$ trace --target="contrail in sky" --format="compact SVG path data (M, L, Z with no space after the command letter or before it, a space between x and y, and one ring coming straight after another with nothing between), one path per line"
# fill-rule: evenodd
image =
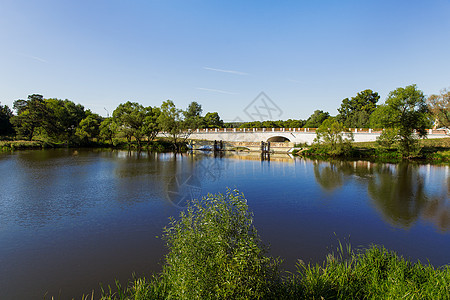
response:
M214 68L207 67L203 67L203 69L219 72L234 74L239 75L250 75L247 73L231 70L227 70Z
M28 55L21 53L17 53L20 55L24 57L33 59L39 61L43 63L48 63L48 61L44 59L34 56Z
M232 95L236 95L237 93L230 92L222 90L215 89L205 88L199 87L196 89L201 90L215 92L219 93Z

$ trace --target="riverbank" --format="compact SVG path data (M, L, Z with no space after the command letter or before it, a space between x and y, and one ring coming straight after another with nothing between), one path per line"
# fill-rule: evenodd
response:
M127 150L129 149L139 151L166 152L174 150L173 144L166 140L161 138L154 141L145 142L140 148L136 142L128 143L124 140L118 140L113 143L103 142L91 142L83 144L75 144L69 145L66 143L56 143L47 141L35 140L30 141L20 140L16 140L0 141L0 151L30 150L37 149L45 149L68 148L99 148L122 149ZM187 147L180 147L185 150Z
M133 278L125 287L116 282L116 292L113 287L103 291L102 299L375 299L447 299L450 292L450 265L439 268L419 262L414 263L381 246L372 246L364 250L355 251L340 244L336 252L328 255L323 264L306 264L299 260L296 273L284 273L279 270L280 260L267 256L267 249L262 243L253 224L253 215L248 211L247 200L235 190L225 195L211 195L203 201L194 201L180 217L179 222L173 219L165 231L164 237L169 249L162 272L149 279L143 278Z
M344 159L354 159L396 163L404 160L396 147L386 148L381 147L375 142L357 142L351 143L351 147L340 156ZM450 163L450 137L446 138L434 139L427 139L419 140L419 147L421 148L417 155L408 158L408 160L430 163ZM327 150L322 146L314 146L304 147L293 152L294 155L312 158L317 157L325 158L336 157L328 154Z

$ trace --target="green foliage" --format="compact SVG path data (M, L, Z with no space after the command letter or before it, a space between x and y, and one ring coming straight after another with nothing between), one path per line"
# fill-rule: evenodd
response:
M45 100L47 119L43 127L47 135L55 141L64 141L68 144L74 141L76 137L75 133L78 126L82 119L86 116L85 114L84 107L69 100L63 100L51 98Z
M321 110L316 110L307 120L304 126L302 127L307 128L318 128L324 121L330 117L329 113L328 112L324 112Z
M316 148L320 148L324 151L329 155L334 156L338 156L345 155L351 148L351 142L353 139L352 133L348 133L348 137L344 137L344 132L346 129L343 124L334 119L330 118L324 121L319 127L316 131L317 135L314 141Z
M437 95L432 95L428 97L427 101L429 109L432 113L434 118L437 122L436 127L444 127L450 130L450 90L444 89Z
M208 112L203 119L203 123L206 128L222 128L224 125L223 121L220 118L219 114L216 112Z
M289 119L285 121L281 120L273 121L256 121L243 123L238 126L240 128L301 128L305 125L306 121L302 120L299 120Z
M0 137L3 136L11 135L14 133L14 129L12 124L11 123L11 119L13 115L12 111L11 111L7 105L4 106L0 104Z
M85 112L87 113L85 118L81 120L76 129L75 135L82 141L85 143L87 143L93 139L98 137L100 132L100 123L102 122L102 118L98 115L89 110Z
M31 140L36 136L57 142L65 142L68 144L76 139L75 132L80 122L85 116L84 106L76 104L69 100L49 99L44 99L42 95L33 94L28 96L28 100L15 100L14 107L17 113L11 120L15 128L17 134L19 138L24 138Z
M337 117L338 121L342 123L345 127L352 128L369 128L369 120L370 116L376 108L376 104L380 97L377 93L369 89L367 89L358 93L356 96L351 98L351 101L347 98L343 100L340 108L338 108L339 114Z
M192 102L191 102L186 111L183 112L186 125L187 128L192 130L203 127L203 119L201 115L202 111L201 105L194 101Z
M12 123L18 136L31 140L34 136L38 128L44 126L45 128L48 124L49 118L49 114L46 105L42 95L34 94L28 96L28 100L16 100L13 105L15 109L17 114L10 119Z
M128 101L127 103L121 104L114 110L113 115L113 119L117 126L117 134L127 139L129 145L131 145L132 138L134 137L137 143L139 148L141 147L141 142L143 135L142 129L146 113L145 108L140 104L136 102L132 102Z
M165 228L165 237L170 251L166 258L166 263L161 278L167 289L167 298L174 299L250 299L263 298L268 295L278 279L277 262L265 255L265 249L261 242L253 223L253 215L249 212L245 198L236 191L228 191L227 195L210 195L201 201L193 201L186 211L181 213L179 221L173 220L168 228Z
M450 266L445 266L441 270L419 263L412 263L403 258L398 256L395 252L389 251L382 247L373 246L366 250L356 254L349 248L345 249L341 246L336 254L330 254L323 265L312 265L298 264L298 274L291 279L291 300L295 290L298 299L431 299L447 299L450 287Z
M182 150L179 148L180 142L184 142L188 138L189 134L186 132L187 128L183 118L183 113L181 109L176 108L175 104L170 100L162 102L160 114L157 119L161 130L172 143L174 147L174 150L178 151Z
M157 120L161 112L159 107L152 107L150 106L145 108L145 116L142 128L141 129L143 135L147 137L147 145L150 145L150 142L154 140L159 132L160 131L160 127Z
M399 137L399 133L398 129L392 128L386 128L388 129L384 129L380 136L378 137L376 141L380 146L384 148L391 149L398 141Z
M114 121L113 118L110 117L105 119L100 123L99 130L99 135L100 139L104 141L108 141L111 144L113 144L116 131L117 131L117 125Z
M416 85L411 85L404 88L399 88L389 93L388 97L384 105L380 105L371 116L371 123L372 127L380 127L393 128L398 131L399 143L399 149L403 157L408 157L418 153L418 147L417 138L413 135L413 131L417 131L417 137L425 137L427 133L426 128L430 126L429 114L425 99L423 92L417 89Z

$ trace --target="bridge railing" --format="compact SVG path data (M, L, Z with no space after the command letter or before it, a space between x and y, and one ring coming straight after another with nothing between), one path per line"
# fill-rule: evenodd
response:
M205 128L201 129L197 129L192 131L192 133L247 133L276 132L284 132L311 133L315 133L318 128ZM359 133L380 133L384 130L381 128L349 128L344 132ZM428 135L437 134L443 135L444 134L449 134L447 130L439 129L440 130L432 129L427 129Z

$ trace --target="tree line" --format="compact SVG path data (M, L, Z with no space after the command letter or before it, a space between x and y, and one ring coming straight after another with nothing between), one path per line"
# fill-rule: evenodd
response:
M202 116L202 106L193 100L185 110L177 108L171 100L164 101L160 107L144 106L136 102L121 103L114 111L112 115L104 118L71 101L52 98L44 99L42 95L35 94L28 96L28 100L16 100L13 105L16 114L7 106L0 105L0 137L12 137L18 139L46 139L56 142L70 144L88 144L94 141L113 144L120 140L125 140L130 144L134 140L140 149L144 142L150 143L160 132L164 132L173 145L178 145L187 139L189 129L231 127L256 128L318 128L318 141L329 141L333 145L342 145L342 139L335 135L347 128L386 128L379 141L388 148L396 143L408 153L413 150L415 136L411 132L416 131L420 137L426 136L426 128L437 127L450 128L450 91L444 89L437 95L432 95L427 98L414 84L403 88L398 88L390 92L384 104L378 105L379 94L369 89L361 91L356 96L343 99L336 116L332 116L327 112L318 109L306 120L297 119L258 121L242 123L224 123L217 112L209 112Z
M390 92L384 104L377 105L379 98L378 93L368 90L363 91L350 99L347 98L343 100L337 116L328 118L318 127L316 141L319 151L324 150L335 155L342 155L349 152L352 139L351 135L344 136L343 132L349 127L366 128L384 128L381 136L377 138L377 142L383 149L390 150L393 146L402 157L417 156L420 151L418 139L426 137L428 128L439 127L450 128L450 109L449 104L450 92L443 89L439 95L432 95L427 98L422 91L413 84Z
M405 94L405 101L411 104L408 110L412 109L416 110L420 108L427 120L426 125L430 128L434 126L439 127L450 128L450 91L446 89L442 90L439 95L424 96L423 92L417 89L416 84L405 88L399 88L393 91L389 94L385 104L379 105L377 104L380 98L379 94L369 89L363 90L353 97L343 99L339 108L337 116L331 116L330 113L320 110L315 110L306 120L298 119L293 119L273 121L259 121L245 122L238 124L240 128L319 128L325 120L329 119L338 121L345 128L381 128L393 125L380 117L385 116L386 107L392 107L396 106L388 103L392 102L393 95L399 93L403 90L408 90L408 93L416 94L412 99L406 99L411 95Z
M126 140L129 145L134 141L140 149L145 141L149 143L154 140L158 133L164 132L175 147L187 137L186 132L198 128L217 128L225 126L217 112L209 112L202 116L202 106L195 101L190 103L186 110L178 109L171 100L164 101L160 107L144 106L136 102L129 101L118 105L111 115L105 118L69 100L62 100L53 98L45 99L42 95L33 94L28 96L27 100L14 100L13 107L15 113L7 106L0 105L0 137L31 140L38 139L70 145L86 145L94 142L99 143L115 144L122 140Z

